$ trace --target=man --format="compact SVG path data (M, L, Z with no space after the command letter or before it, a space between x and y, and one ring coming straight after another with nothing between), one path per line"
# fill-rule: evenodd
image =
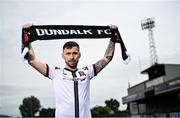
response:
M29 57L28 59L28 63L42 74L47 77L51 79L53 83L56 99L56 117L59 118L79 117L83 118L87 118L91 117L90 108L90 80L95 76L112 60L114 53L115 47L115 43L117 39L118 38L114 35L111 39L104 55L104 57L97 62L91 65L83 67L84 68L77 68L78 62L81 56L80 49L79 45L75 42L74 41L70 41L64 44L63 48L62 57L64 60L66 64L65 68L59 68L50 66L47 64L36 59L35 54L31 45L32 44L29 44L28 49L29 49L28 53ZM23 26L23 28L27 28L32 26L29 24L27 24ZM112 29L116 29L117 27L111 24L110 28Z

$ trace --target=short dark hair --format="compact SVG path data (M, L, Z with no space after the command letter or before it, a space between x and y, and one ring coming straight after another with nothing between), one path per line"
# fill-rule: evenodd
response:
M73 47L77 47L79 50L79 44L74 41L69 41L65 43L63 47L63 51L66 47L68 49Z

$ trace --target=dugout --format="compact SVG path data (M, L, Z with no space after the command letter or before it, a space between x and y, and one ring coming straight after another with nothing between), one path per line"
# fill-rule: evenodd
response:
M129 88L128 89L128 95L122 98L122 100L123 104L127 104L129 107L131 117L132 116L136 116L136 115L140 116L155 117L155 116L160 117L180 117L180 65L174 64L156 64L141 72L141 74L147 74L149 79L145 81Z

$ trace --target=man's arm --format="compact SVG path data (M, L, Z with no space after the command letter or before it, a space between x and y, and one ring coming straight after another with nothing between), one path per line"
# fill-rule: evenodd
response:
M28 47L29 50L29 54L28 63L34 68L38 71L45 76L47 76L47 68L48 68L46 63L40 61L35 58L35 54L31 44L30 43Z
M34 51L31 44L29 44L28 47L29 51L28 52L28 63L34 68L38 71L45 76L47 76L47 67L48 69L47 64L44 63L36 59ZM23 28L28 28L32 26L32 24L27 24L23 25Z
M113 37L111 39L105 53L103 58L96 63L95 62L95 66L96 74L97 74L111 61L114 55L115 47L115 43L114 38L118 38L115 36L117 36L116 32ZM110 25L110 28L113 30L117 29L117 26L113 25Z
M115 43L111 41L110 41L105 53L104 57L96 63L95 64L96 74L97 74L111 61L113 57L115 48Z

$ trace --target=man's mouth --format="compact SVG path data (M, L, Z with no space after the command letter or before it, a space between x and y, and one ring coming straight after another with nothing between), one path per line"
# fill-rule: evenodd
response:
M71 60L68 62L73 63L77 62L75 61L77 60Z

